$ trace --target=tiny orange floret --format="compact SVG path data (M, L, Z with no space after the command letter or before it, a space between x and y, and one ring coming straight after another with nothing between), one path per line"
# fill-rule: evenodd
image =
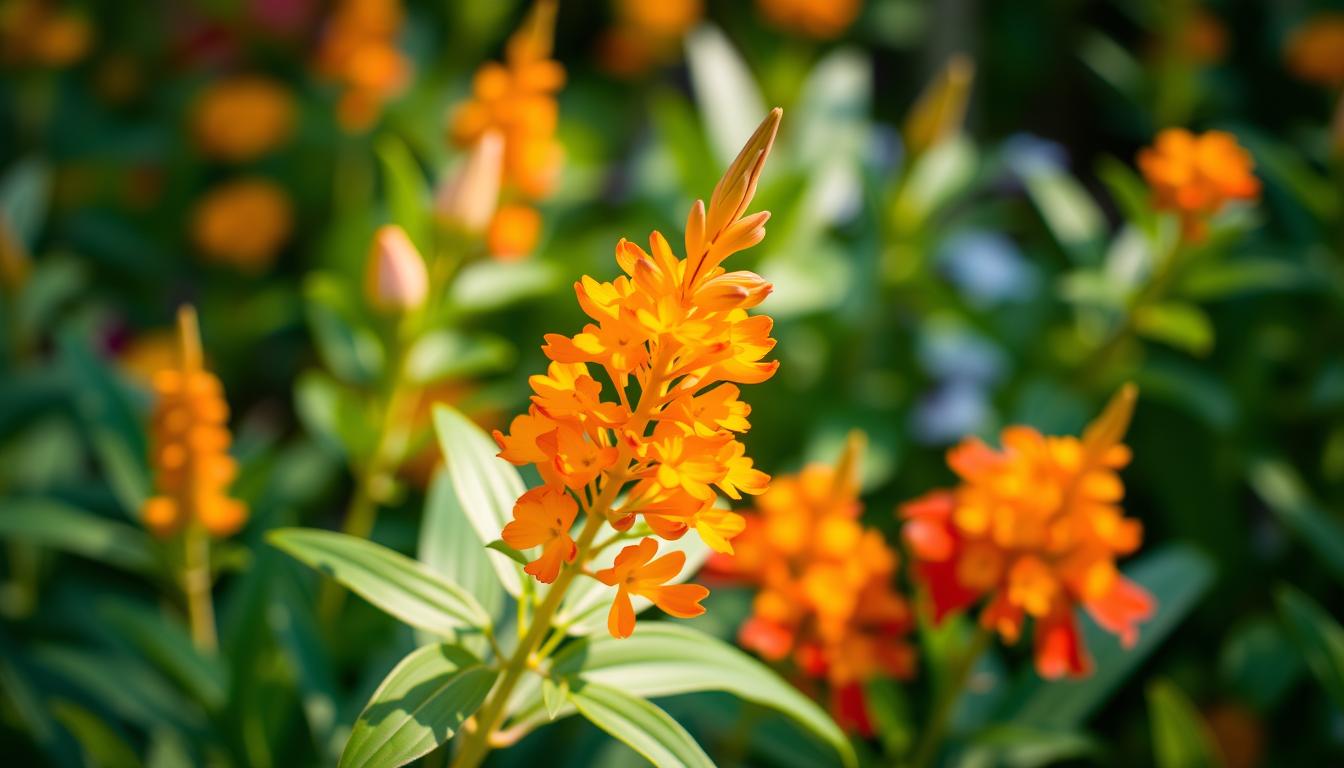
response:
M645 597L670 615L680 618L692 618L706 612L700 603L710 592L705 587L693 584L666 585L666 582L676 577L684 566L686 557L684 552L675 551L653 560L659 546L654 539L645 537L638 544L625 547L617 556L612 567L598 571L595 576L604 584L617 587L617 595L609 612L608 629L615 638L627 638L634 632L635 615L630 595Z
M543 548L541 556L527 565L524 570L545 584L554 582L563 563L573 562L577 554L576 544L569 534L579 509L574 499L562 490L542 486L529 491L517 500L513 514L514 518L502 531L502 540L514 549L523 550L539 546Z

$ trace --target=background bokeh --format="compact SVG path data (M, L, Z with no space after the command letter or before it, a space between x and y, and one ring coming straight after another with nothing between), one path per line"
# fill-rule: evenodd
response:
M1344 757L1344 708L1316 680L1341 649L1306 654L1281 606L1285 588L1304 593L1335 617L1344 607L1344 46L1339 5L1326 2L1014 2L620 0L559 3L553 55L566 69L554 135L564 153L553 190L524 199L541 214L536 240L471 258L449 288L448 330L426 356L426 402L447 401L492 428L526 406L526 375L542 370L541 336L582 326L570 285L582 275L611 278L614 243L659 229L678 242L689 202L704 196L770 105L786 115L753 209L773 211L766 242L740 258L776 285L764 309L776 319L778 376L753 390L749 450L760 468L780 474L835 456L850 429L866 432L865 521L899 543L896 505L953 480L943 454L966 434L990 437L1010 423L1075 434L1123 381L1139 385L1125 508L1145 525L1145 548L1185 546L1198 557L1190 606L1161 646L1121 680L1085 725L1086 747L1042 740L1036 753L992 752L983 764L1152 763L1148 681L1172 680L1198 710L1228 766L1325 765ZM381 354L357 299L375 228L396 219L407 177L433 188L463 162L452 123L482 61L498 58L528 9L518 2L405 2L399 13L315 0L208 0L134 3L0 0L0 210L5 351L0 361L0 506L6 507L0 633L0 743L13 764L101 765L88 746L110 738L146 764L324 764L323 735L348 722L392 663L414 644L411 634L355 600L323 670L296 663L293 614L313 584L262 539L277 525L338 526L352 488L348 402L328 384L372 386ZM135 640L146 607L160 605L153 580L100 562L118 541L75 544L31 521L54 505L137 526L151 373L171 360L173 316L182 302L198 306L208 363L223 381L250 520L238 537L219 545L217 603L227 666L187 693ZM1153 291L1154 264L1174 225L1153 210L1134 157L1163 127L1229 130L1253 157L1262 195L1220 213L1179 274ZM769 746L771 718L710 694L668 704L724 764L806 764L807 754ZM497 764L625 765L634 756L574 718L497 755ZM958 54L972 71L965 117L915 153L907 115ZM405 463L373 535L380 542L412 552L435 447L424 437L425 454ZM701 628L732 639L751 596L729 585L716 590ZM925 679L887 689L888 724L914 729ZM334 66L342 39L376 49L362 67ZM969 733L1014 690L958 721ZM1008 649L993 663L1019 666L1030 654Z

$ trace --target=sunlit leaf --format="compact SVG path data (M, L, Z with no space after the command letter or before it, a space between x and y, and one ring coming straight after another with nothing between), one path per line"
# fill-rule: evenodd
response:
M1142 336L1168 344L1196 355L1206 355L1213 346L1214 334L1212 325L1206 314L1195 305L1178 302L1164 302L1143 305L1135 309L1134 316L1135 330Z
M1214 768L1222 764L1207 728L1194 707L1182 691L1167 680L1156 680L1148 686L1147 697L1155 760L1158 768Z
M53 715L78 741L84 754L85 764L91 768L138 768L141 764L134 751L122 736L110 725L88 710L70 701L59 699L50 703Z
M433 476L425 502L418 549L418 559L428 567L461 587L476 598L489 615L498 619L504 610L506 595L494 571L489 558L460 503L447 470L440 467Z
M388 674L358 718L339 763L340 768L392 768L406 764L428 753L452 737L466 720L481 706L497 678L497 671L483 666L480 661L462 648L446 644L423 646L406 657Z
M721 30L711 24L702 24L685 36L686 58L699 111L706 123L706 129L719 166L725 166L731 162L766 113L765 102L747 65Z
M570 690L569 698L584 717L615 738L625 743L658 768L713 768L714 764L685 729L665 712L646 700L632 696L618 689L597 684L585 683Z
M434 633L452 635L458 629L489 627L491 619L474 597L460 586L447 580L424 565L370 541L338 533L313 529L290 528L274 530L267 537L272 544L312 567L332 577L382 610L410 625Z
M393 223L402 227L422 254L429 252L431 229L430 192L425 176L410 150L405 143L393 136L385 135L379 139L376 150L382 172L383 188Z

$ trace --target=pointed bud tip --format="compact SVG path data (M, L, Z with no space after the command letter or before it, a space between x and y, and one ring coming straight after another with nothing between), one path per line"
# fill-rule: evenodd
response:
M369 255L365 275L365 296L375 309L386 312L399 312L418 308L424 301L428 292L428 276L423 258L401 226L387 225L377 229Z

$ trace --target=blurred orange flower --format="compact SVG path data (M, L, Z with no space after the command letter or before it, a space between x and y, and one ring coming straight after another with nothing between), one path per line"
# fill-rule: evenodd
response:
M321 74L344 88L337 109L338 121L349 132L362 132L371 128L381 114L383 106L405 88L411 76L411 63L395 46L405 18L401 0L340 0L326 22L315 65Z
M1227 53L1229 33L1226 26L1218 16L1204 8L1195 8L1187 17L1181 32L1181 51L1193 61L1202 64L1211 64L1222 60Z
M629 76L641 74L657 63L675 58L681 38L703 15L703 0L615 0L616 24L600 38L598 50L599 60L604 68L616 75Z
M504 262L525 259L535 246L539 238L542 225L541 215L535 208L520 204L511 204L498 207L489 224L486 235L487 245L491 253Z
M154 468L157 495L146 501L142 514L146 526L159 537L169 536L188 524L198 524L213 536L225 537L239 530L247 519L247 509L242 503L229 497L226 490L236 474L236 462L227 454L231 438L226 423L229 412L219 380L203 367L196 313L189 307L182 307L178 315L179 350L175 366L157 371L152 383L157 399L151 424L151 462Z
M956 489L934 492L903 506L904 538L916 560L916 577L930 592L936 621L988 597L979 622L1009 643L1017 642L1026 616L1035 619L1035 663L1041 677L1085 676L1092 667L1079 631L1074 609L1081 605L1103 629L1119 636L1125 647L1137 641L1137 624L1152 617L1155 602L1147 592L1118 573L1115 558L1137 551L1143 534L1139 522L1124 517L1119 504L1125 490L1117 472L1132 458L1123 441L1136 399L1136 388L1127 384L1081 437L1046 437L1030 427L1009 427L1001 433L1002 448L996 451L977 439L969 439L949 452L948 464L963 480Z
M606 283L585 276L575 287L581 307L592 320L574 337L548 333L543 351L552 361L545 375L531 376L532 402L528 412L513 419L507 434L494 431L501 457L515 464L535 464L545 484L547 499L571 498L586 514L583 531L569 548L570 507L557 501L537 505L541 491L520 498L506 532L521 545L545 547L528 571L543 580L573 578L576 570L559 570L563 560L592 557L589 548L603 522L624 533L641 516L657 537L674 541L694 528L711 548L731 553L729 539L742 529L741 516L713 507L719 492L734 498L763 492L770 478L752 465L735 433L747 430L747 407L738 400L737 384L761 382L772 376L778 364L761 360L773 348L770 317L747 314L770 290L750 272L726 273L720 265L727 257L762 240L768 213L746 214L782 114L776 109L761 125L713 191L708 208L698 200L688 218L685 243L688 258L680 260L660 233L651 234L649 251L622 239L615 256L625 275ZM608 626L615 637L629 636L635 625L629 594L646 596L675 616L698 614L704 588L663 586L682 569L686 557L678 552L650 561L658 549L656 538L646 538L622 552L613 567L596 574L606 584L619 587ZM606 398L593 368L600 368L617 392ZM724 280L753 290L718 289Z
M472 97L457 108L452 120L451 133L454 142L461 147L473 146L490 130L498 131L504 138L503 195L505 200L537 201L549 195L557 179L564 152L555 137L558 119L558 107L554 97L565 81L565 71L559 63L550 58L556 8L554 0L540 0L523 25L508 41L504 63L488 62L474 76ZM494 245L505 245L515 249L503 255L515 256L526 255L535 244L520 237L505 237L493 223L491 229L491 253L502 254ZM510 206L501 206L497 217L517 215L506 211ZM516 250L525 243L526 250Z
M1173 211L1179 215L1185 236L1192 241L1201 240L1206 232L1207 219L1233 200L1256 200L1260 191L1260 183L1253 173L1253 159L1249 152L1238 144L1234 136L1220 130L1196 135L1184 129L1167 129L1159 133L1152 147L1141 150L1136 161L1153 194L1155 206L1161 210Z
M862 7L862 0L757 0L757 7L765 18L776 27L817 39L829 39L838 37L854 22Z
M833 714L844 726L867 735L873 731L862 692L862 682L879 675L907 678L913 671L915 652L905 639L913 624L909 605L894 586L899 558L877 530L862 526L857 470L862 441L855 434L835 467L814 463L795 476L778 477L758 500L754 512L746 515L746 529L734 541L735 557L716 556L710 565L713 573L754 583L759 589L753 602L753 613L739 631L740 644L775 662L791 658L803 675L829 683Z
M206 155L230 162L243 162L261 156L285 142L290 136L294 127L295 109L292 95L284 85L269 78L252 75L243 75L220 80L208 86L197 101L193 117L193 132L198 145Z
M192 221L192 235L197 246L208 260L234 267L245 272L254 273L265 270L272 264L277 253L291 233L293 213L288 195L280 186L264 178L248 177L224 183L207 193L197 204Z
M1344 13L1327 13L1316 16L1301 26L1290 36L1286 48L1287 66L1294 75L1304 80L1333 88L1344 87Z
M0 3L0 61L58 68L74 65L86 55L93 42L94 30L86 16L76 10L56 9L53 3L42 0L12 0Z

